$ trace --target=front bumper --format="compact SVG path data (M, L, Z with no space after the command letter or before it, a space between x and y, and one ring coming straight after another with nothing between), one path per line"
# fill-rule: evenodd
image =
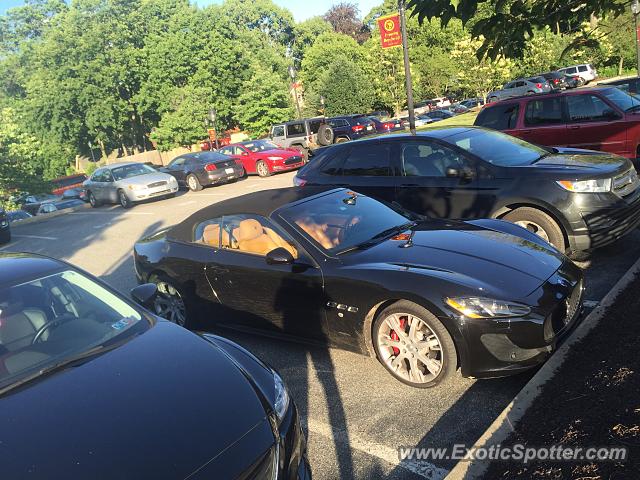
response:
M207 173L206 178L207 181L202 183L204 184L211 185L225 183L232 180L238 179L243 177L244 173L244 169L242 165L235 164L237 165L221 168Z
M178 188L177 184L168 184L158 187L139 190L128 190L127 194L130 200L134 202L142 201L158 197L174 194L178 192Z
M304 165L304 159L300 156L294 156L281 160L270 161L269 166L272 172L281 172L288 171L300 168Z
M573 216L572 231L569 240L571 251L584 251L602 247L613 243L637 228L640 223L640 188L626 198L621 198L614 202L610 201L611 194L607 194L607 198L601 201L596 197L591 203L581 206ZM585 196L594 194L581 194Z
M279 428L280 440L280 450L281 454L279 472L278 478L290 480L311 480L311 472L306 454L306 436L302 428L298 412L295 405L292 400L289 409Z
M465 355L461 355L461 368L463 376L486 378L506 376L527 370L543 363L556 349L559 343L581 320L584 285L583 272L568 259L555 273L522 302L531 306L531 312L525 317L501 319L471 319L463 318L459 320L465 344Z

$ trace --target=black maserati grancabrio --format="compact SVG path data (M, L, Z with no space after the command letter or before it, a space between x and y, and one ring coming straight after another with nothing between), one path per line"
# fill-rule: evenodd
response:
M2 479L217 479L246 478L302 480L311 479L305 453L306 442L295 408L279 375L241 347L221 337L195 334L161 319L124 298L97 279L63 262L35 255L0 253L0 466ZM144 304L153 298L157 287L143 284L132 291L132 297Z
M512 223L492 219L461 222L425 218L349 190L320 187L308 187L262 191L216 203L195 213L180 224L139 241L135 247L135 265L139 281L157 283L159 292L154 307L157 314L191 328L197 322L225 323L240 328L259 328L376 356L395 378L417 387L433 386L460 368L464 376L489 377L508 375L538 365L554 350L557 340L577 323L581 310L583 278L580 268L536 235Z

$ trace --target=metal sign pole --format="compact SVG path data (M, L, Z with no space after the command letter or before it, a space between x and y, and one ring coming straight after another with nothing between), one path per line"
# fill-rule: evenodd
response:
M404 58L404 64L406 85L408 112L410 131L412 134L416 134L415 121L414 104L412 86L412 82L409 59L406 25L405 0L399 0L399 6L401 30L403 52Z

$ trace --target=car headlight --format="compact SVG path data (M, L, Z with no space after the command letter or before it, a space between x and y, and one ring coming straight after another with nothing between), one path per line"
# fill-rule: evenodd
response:
M580 193L592 193L607 192L611 190L612 180L611 178L607 178L603 179L586 180L576 181L572 181L564 180L556 182L559 186L568 191Z
M274 410L279 422L282 422L287 411L289 406L290 400L289 394L283 381L279 375L275 371L273 375L274 375L275 392Z
M268 156L267 159L270 160L274 161L279 160L283 160L283 157L279 156Z
M526 315L530 312L530 308L521 304L480 297L449 297L444 300L452 308L465 316L472 318L499 318L518 317Z
M131 190L134 191L135 191L147 189L147 186L145 185L136 184L132 184L127 187Z

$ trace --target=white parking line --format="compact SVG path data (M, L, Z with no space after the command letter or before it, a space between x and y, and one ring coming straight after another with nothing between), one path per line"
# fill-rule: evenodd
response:
M307 423L309 432L320 435L344 446L348 448L362 452L380 459L390 464L398 467L429 480L441 480L445 478L449 471L436 466L426 461L406 460L400 461L397 449L371 442L354 434L339 430L333 429L330 425L308 418Z
M223 196L227 194L223 193L198 193L195 195L202 196Z
M34 239L49 240L54 241L59 239L55 237L42 236L32 235L22 235L14 234L11 236L18 238L29 238Z

